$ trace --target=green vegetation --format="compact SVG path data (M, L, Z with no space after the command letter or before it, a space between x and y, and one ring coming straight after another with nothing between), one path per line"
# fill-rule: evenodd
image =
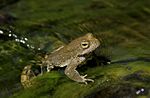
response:
M68 43L73 39L82 35L88 32L91 32L96 35L97 38L102 40L101 47L97 49L96 54L101 55L110 56L112 61L122 60L137 57L150 57L150 18L150 0L132 0L128 1L120 0L64 0L66 1L58 0L13 0L6 0L8 1L2 0L0 3L0 30L1 28L5 29L12 28L16 34L29 39L28 42L34 46L39 47L45 51L49 53L58 47L64 44ZM37 62L37 54L34 50L25 48L13 40L6 41L5 39L0 40L0 97L4 98L8 97L21 98L33 98L37 97L46 98L52 97L53 98L80 98L92 96L103 96L103 98L109 98L114 96L112 95L121 96L133 96L139 98L146 98L150 97L149 88L150 90L150 71L149 62L143 61L139 61L123 63L113 64L103 66L87 67L87 70L81 70L80 73L83 74L87 73L88 77L92 78L96 81L88 85L80 84L70 80L63 74L59 71L53 71L42 76L38 76L35 80L33 87L26 89L22 89L20 82L20 75L23 68L25 66L33 61ZM141 88L144 88L145 92L138 95L134 94ZM130 95L129 92L133 92ZM89 64L83 65L88 66ZM123 94L124 88L125 90Z
M110 91L115 93L116 93L115 90L118 90L116 89L121 88L122 90L121 86L129 84L131 87L135 87L140 88L144 87L144 89L146 89L150 87L149 83L150 75L150 69L148 63L142 62L134 62L136 63L131 63L128 65L119 65L121 64L116 65L112 65L105 67L101 67L91 68L89 69L85 72L83 73L88 73L89 77L95 79L95 82L93 83L89 83L88 85L82 84L77 83L70 80L64 75L57 72L53 71L50 73L45 74L42 76L37 77L34 81L34 83L35 83L33 87L23 90L16 94L15 94L13 98L33 98L39 96L37 97L46 98L52 97L57 98L65 98L63 97L69 98L70 96L73 98L78 98L83 97L90 96L89 94L97 92L103 90L109 93L110 94ZM108 93L100 95L107 98L108 98L113 95L108 95L106 94ZM133 77L131 76L135 74L136 76L136 74L140 77ZM104 90L107 88L113 88L113 90L111 89ZM128 67L132 68L129 71ZM128 91L127 91L123 93L130 92ZM134 93L136 92L131 92L131 94ZM144 79L145 79L145 81L141 80Z

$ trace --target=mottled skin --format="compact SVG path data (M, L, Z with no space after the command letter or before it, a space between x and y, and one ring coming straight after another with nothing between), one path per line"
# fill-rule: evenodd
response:
M85 35L74 40L70 43L69 44L58 49L54 52L49 55L48 54L45 58L42 62L43 62L42 66L47 66L47 70L48 72L53 68L56 66L57 67L64 67L66 66L65 70L65 74L71 79L77 82L82 82L86 84L87 84L87 81L90 81L95 82L91 79L88 79L84 78L88 75L81 76L77 70L76 69L78 65L79 65L86 60L85 55L88 54L96 49L100 44L99 40L94 37L91 33L89 33Z
M24 88L28 88L29 87L32 85L31 78L32 80L35 76L36 77L31 69L32 66L30 65L26 65L28 66L25 66L21 74L21 83Z

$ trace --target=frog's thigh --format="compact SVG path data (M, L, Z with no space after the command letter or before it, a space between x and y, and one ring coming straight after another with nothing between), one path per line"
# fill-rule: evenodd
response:
M77 66L86 59L83 57L79 57L76 59L71 61L71 63L67 66L65 70L65 74L71 79L78 82L83 82L83 80L82 76L80 76L79 72L76 70Z

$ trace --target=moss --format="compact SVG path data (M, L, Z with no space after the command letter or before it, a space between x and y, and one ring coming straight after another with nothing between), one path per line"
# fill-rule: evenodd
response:
M126 85L131 85L131 87L143 87L147 88L149 87L148 83L145 82L147 81L140 81L129 79L128 81L126 78L126 81L124 80L126 76L130 76L134 73L141 70L138 66L142 66L142 71L144 72L140 77L145 79L150 76L149 74L150 70L148 63L140 62L136 62L134 63L130 63L127 65L114 65L103 67L98 67L89 69L85 72L83 73L88 73L88 77L94 79L95 81L94 83L90 83L87 85L74 82L71 80L70 80L65 76L61 74L58 74L58 72L53 72L45 74L42 76L40 76L36 79L34 80L36 81L32 88L27 89L22 91L13 97L18 98L23 98L30 97L28 98L35 97L42 97L42 98L50 96L56 98L62 98L71 96L73 98L83 97L88 95L99 91L104 90L109 87L115 87L121 85L119 86ZM128 67L131 67L131 69L128 69ZM120 90L123 89L121 86ZM144 73L146 72L148 72L148 73Z

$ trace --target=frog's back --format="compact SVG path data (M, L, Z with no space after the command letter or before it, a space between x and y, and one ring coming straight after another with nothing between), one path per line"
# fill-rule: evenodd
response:
M62 67L68 65L71 61L75 59L80 55L88 54L88 53L93 51L94 50L99 46L99 41L90 33L89 33L84 36L78 38L74 40L67 45L56 51L47 56L46 61L47 64L49 65L58 66ZM87 47L82 45L86 44L88 43L90 45Z
M73 51L72 53L70 52L66 49L68 47L63 47L63 48L55 52L54 52L47 56L46 61L48 64L49 65L62 67L67 66L68 62L69 64L70 62L73 57Z

